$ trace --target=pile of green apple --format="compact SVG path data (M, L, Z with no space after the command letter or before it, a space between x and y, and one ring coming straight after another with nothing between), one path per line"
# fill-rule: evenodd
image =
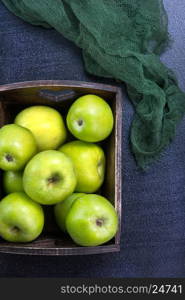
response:
M54 213L56 222L61 230L68 233L76 244L84 246L95 246L103 244L113 238L117 231L118 225L118 217L114 208L108 199L96 193L104 181L105 167L105 155L103 149L96 143L106 139L112 131L114 122L111 108L105 100L95 95L86 95L77 99L70 107L67 113L65 125L62 115L57 110L48 106L31 106L18 113L13 124L7 124L0 129L0 167L2 174L4 191L6 195L0 202L0 236L10 242L30 242L37 238L42 232L44 225L44 214L42 205L54 205ZM67 141L68 133L66 127L77 140Z

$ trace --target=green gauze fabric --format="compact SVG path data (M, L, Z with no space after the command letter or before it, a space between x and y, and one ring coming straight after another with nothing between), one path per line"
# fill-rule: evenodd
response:
M128 94L134 105L136 113L131 128L131 146L138 164L141 168L146 168L153 160L157 159L162 150L167 146L174 135L177 123L182 118L185 111L185 96L178 87L176 80L172 72L161 63L159 56L168 44L167 19L162 0L3 0L3 2L13 13L34 25L41 25L48 28L52 27L79 46L83 51L83 55L87 71L95 75L114 78L123 81L127 87Z

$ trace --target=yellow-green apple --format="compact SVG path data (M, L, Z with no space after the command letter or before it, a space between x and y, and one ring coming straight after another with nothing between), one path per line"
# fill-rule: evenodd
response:
M78 245L85 246L97 246L107 242L112 239L115 235L117 231L118 227L118 217L114 207L107 199L99 195L95 194L89 194L84 196L80 197L75 201L71 207L69 212L67 215L65 224L66 224L67 231L71 237Z
M59 150L69 156L72 160L75 168L77 179L77 184L75 190L76 192L92 193L98 190L102 184L104 179L105 167L105 157L103 149L99 146L95 144L76 140L65 144L59 148Z
M50 107L46 106L32 106L25 109L18 114L15 119L15 123L22 126L28 128L32 132L35 137L38 147L39 151L49 150L51 149L55 149L65 141L66 137L66 130L63 119L60 113L56 110Z
M88 94L77 99L71 106L68 112L67 117L67 124L68 128L73 135L78 139L89 142L97 142L103 140L108 137L111 132L113 128L113 114L111 109L109 105L105 100L98 96L94 95Z
M8 195L0 201L0 236L4 239L11 242L29 242L35 240L39 236L43 229L44 223L44 215L42 207L37 203L30 199L25 193L21 192L15 192L17 193L12 193Z
M31 157L35 155L37 151L37 147L35 139L30 130L27 129L21 126L14 124L10 124L3 126L0 130L0 168L4 170L10 170L14 171L21 170L25 165Z
M68 213L69 212L72 205L76 199L77 199L82 196L86 194L82 193L73 193L63 201L59 203L54 206L54 213L56 222L59 227L62 231L66 232L66 228L65 223L66 217Z
M25 168L23 175L23 186L25 191L32 199L41 204L49 205L58 203L58 202L62 201L71 194L72 194L75 188L76 184L76 176L73 164L70 158L65 154L55 150L46 150L35 155L28 163Z
M15 192L22 192L24 191L23 187L22 176L23 175L21 171L4 171L3 174L3 185L5 193L7 194Z

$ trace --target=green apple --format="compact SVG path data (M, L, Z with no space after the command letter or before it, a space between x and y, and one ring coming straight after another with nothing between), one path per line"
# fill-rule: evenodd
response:
M73 193L63 201L59 203L54 206L54 210L55 218L56 222L61 230L65 232L66 232L66 227L65 225L66 217L68 213L69 212L72 205L76 199L80 198L81 196L86 195L83 193Z
M105 156L103 151L101 147L95 144L86 142L78 141L77 140L64 144L59 150L69 156L72 160L75 168L77 179L77 185L75 191L79 192L90 193L97 191L102 184L104 179L105 167Z
M22 176L23 175L21 171L5 171L3 174L3 184L4 190L6 193L7 194L15 192L22 192L24 191L23 187Z
M105 198L99 195L94 194L90 194L79 198L74 202L66 218L66 225L67 231L71 237L78 245L85 246L97 246L107 242L112 239L115 235L118 229L118 217L114 208L112 204Z
M55 150L46 150L35 155L28 163L25 168L23 175L23 184L25 192L34 200L38 203L48 205L55 204L62 201L71 194L72 194L76 186L76 176L73 164L70 158L63 153Z
M67 117L67 124L68 128L73 135L78 139L89 142L97 142L103 140L108 137L111 132L113 128L113 114L111 109L109 105L105 100L98 96L94 95L88 94L77 99L71 106L68 112Z
M37 151L37 147L35 139L31 132L27 129L21 126L14 124L4 125L0 130L0 168L4 170L8 170L17 171L22 169L31 157L35 155Z
M55 149L65 141L67 133L66 130L63 119L59 112L52 108L47 106L32 106L25 109L18 114L15 119L15 123L22 126L28 128L32 132L35 137L38 147L39 151L49 150L51 149Z
M44 215L42 207L37 203L33 202L25 193L19 192L15 192L17 193L12 193L8 195L0 201L0 236L4 239L10 242L28 242L32 241L38 237L43 230L44 222Z

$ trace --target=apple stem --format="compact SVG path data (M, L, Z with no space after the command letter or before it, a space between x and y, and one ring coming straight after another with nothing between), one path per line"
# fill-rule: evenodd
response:
M52 176L47 179L48 185L58 182L60 180L60 176L57 174L56 174Z
M104 224L104 220L102 219L97 219L96 221L96 225L100 227Z
M17 233L21 230L16 226L15 226L11 228L11 231L16 234Z
M81 119L77 121L78 125L81 126L83 125L83 119L82 121Z
M8 162L12 162L13 161L13 157L9 154L8 153L5 157Z

